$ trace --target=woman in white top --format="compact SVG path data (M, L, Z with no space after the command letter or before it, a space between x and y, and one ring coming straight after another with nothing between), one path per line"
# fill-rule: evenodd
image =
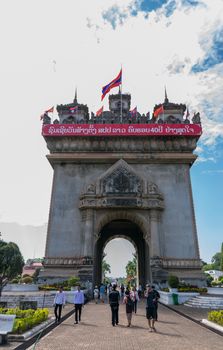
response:
M95 286L95 288L93 292L96 305L98 303L99 295L99 290L97 286Z
M137 309L137 304L139 300L139 296L137 291L135 286L134 288L133 286L131 293L131 298L133 301L133 310L135 313L136 315Z

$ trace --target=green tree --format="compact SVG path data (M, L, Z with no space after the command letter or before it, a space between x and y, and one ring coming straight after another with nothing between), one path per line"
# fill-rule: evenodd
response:
M212 258L211 262L212 262L214 266L213 269L218 270L220 270L221 258L221 252L217 252Z
M0 239L0 297L4 286L8 283L8 281L16 277L17 275L22 273L22 269L24 265L24 261L21 253L18 247L15 243L11 242L8 243Z
M221 250L221 255L220 266L220 270L223 271L223 243L222 241Z
M203 266L202 269L204 271L212 270L216 268L214 266L216 265L212 264L207 264Z
M106 273L111 273L111 268L110 264L106 262L105 258L103 258L102 263L102 268L103 282L106 277Z
M34 284L35 283L37 283L39 274L41 269L41 267L39 267L35 269L35 271L32 276ZM23 276L24 278L24 275Z
M129 260L128 262L125 269L126 269L127 279L128 282L136 283L137 267L137 260L135 254L133 258L130 262Z

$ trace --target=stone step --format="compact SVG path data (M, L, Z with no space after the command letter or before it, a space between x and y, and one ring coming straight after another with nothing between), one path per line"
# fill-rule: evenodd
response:
M219 309L223 309L223 298L221 297L216 297L200 296L196 296L185 303L184 305L189 307L202 308Z

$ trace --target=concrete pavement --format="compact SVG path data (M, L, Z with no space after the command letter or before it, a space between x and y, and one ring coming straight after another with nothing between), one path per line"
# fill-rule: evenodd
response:
M35 347L36 350L69 350L73 349L84 350L110 350L127 350L143 350L147 349L160 350L186 350L190 349L215 350L222 350L222 337L212 332L177 314L163 306L159 304L159 320L156 325L157 333L150 333L148 330L148 324L145 315L145 306L143 301L141 301L137 315L133 315L132 325L131 329L126 327L125 305L120 305L120 324L114 328L111 324L111 314L109 304L98 304L90 303L85 306L83 312L82 321L79 325L74 324L74 316L69 318L42 339Z

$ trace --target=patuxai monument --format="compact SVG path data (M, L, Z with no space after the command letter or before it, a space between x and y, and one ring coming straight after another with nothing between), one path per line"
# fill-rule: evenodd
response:
M100 283L102 276L102 261L104 249L107 243L114 238L120 237L129 240L135 247L138 264L138 281L144 285L150 281L154 283L165 283L169 274L176 275L185 282L198 285L204 285L204 279L201 269L202 264L200 259L190 175L190 169L197 157L194 153L199 138L202 132L199 113L188 119L186 105L169 102L166 92L164 102L155 106L151 115L140 114L136 108L131 110L131 94L123 94L120 90L117 94L109 94L109 110L90 114L87 105L78 103L76 94L72 103L57 106L58 118L52 121L47 112L43 117L42 136L44 137L49 153L46 157L54 170L44 265L44 269L40 275L41 279L56 281L66 279L71 276L79 276L82 283Z

